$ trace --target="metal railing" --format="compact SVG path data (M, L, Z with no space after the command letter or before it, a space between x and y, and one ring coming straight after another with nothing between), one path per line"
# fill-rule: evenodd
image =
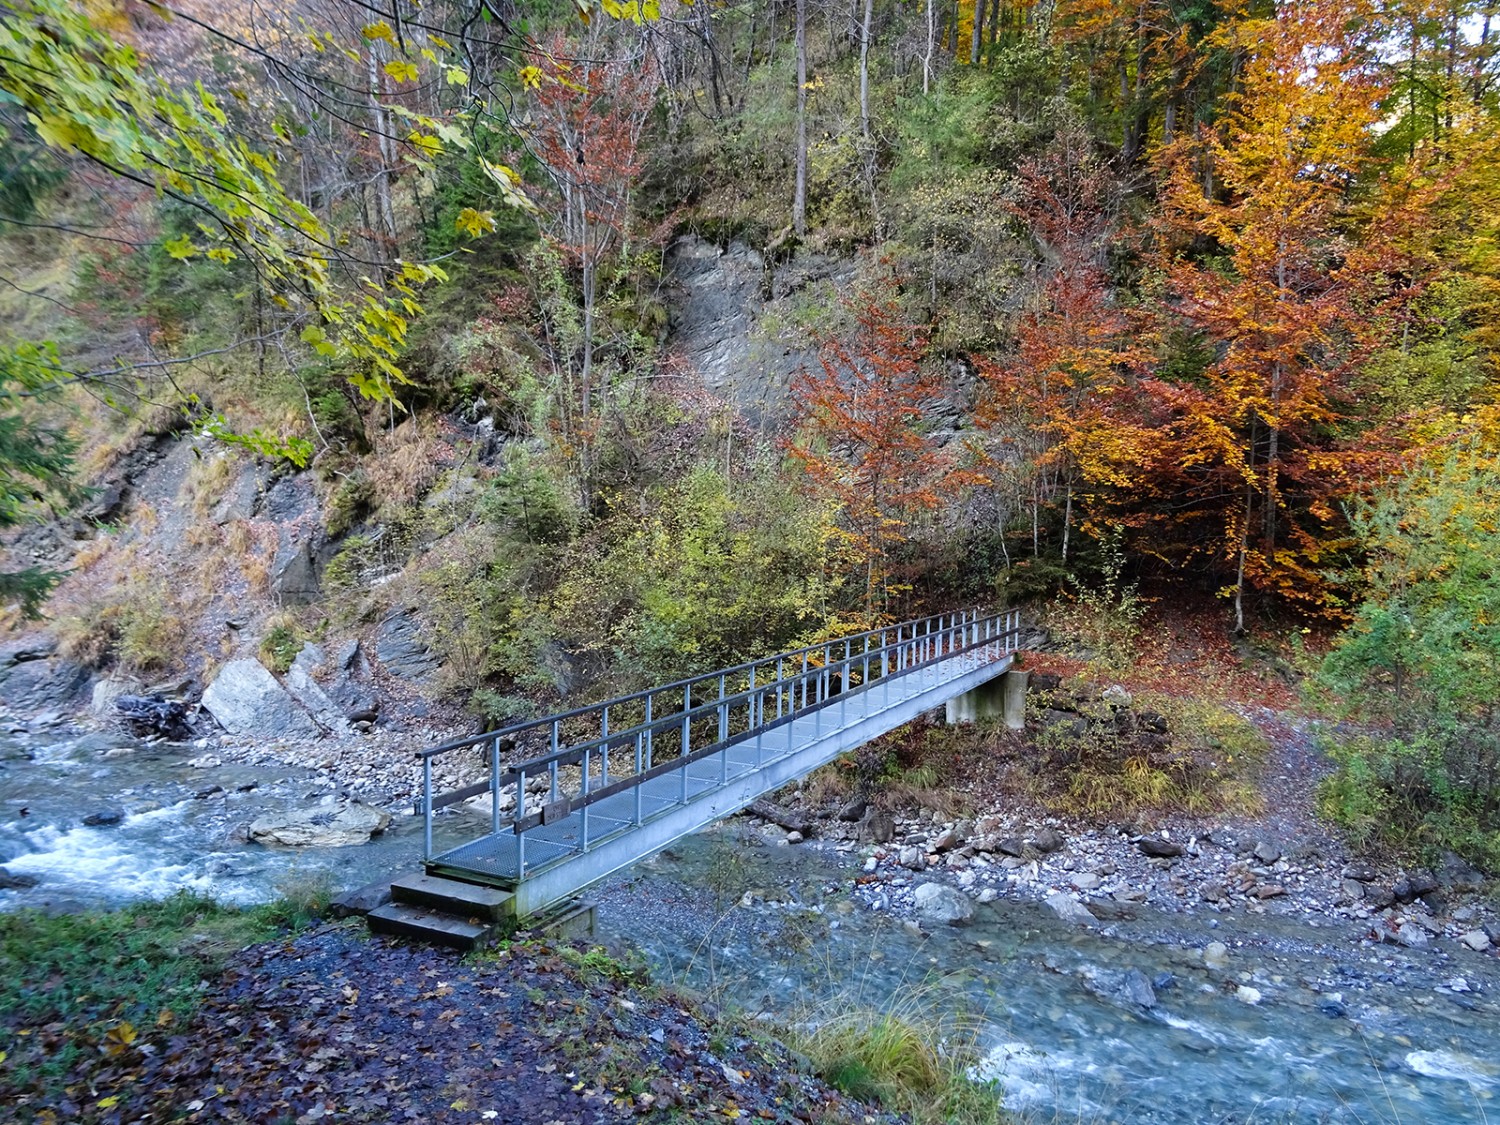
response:
M916 619L785 652L433 747L418 753L423 767L423 793L417 809L424 816L424 859L433 860L433 813L483 795L490 795L491 835L510 829L517 835L519 870L525 872L525 832L578 812L582 822L578 851L590 848L588 807L635 787L635 824L642 823L641 784L676 771L681 774L680 804L689 801L687 767L714 755L731 743L809 715L820 722L831 701L967 652L993 662L1016 650L1020 611L992 613L970 610ZM487 779L436 796L433 791L433 760L466 749L484 754ZM502 762L528 736L546 738L548 751L511 765ZM501 813L504 799L513 801L508 813Z

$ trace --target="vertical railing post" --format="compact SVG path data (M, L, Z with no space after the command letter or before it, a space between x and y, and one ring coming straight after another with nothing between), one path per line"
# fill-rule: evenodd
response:
M727 708L723 702L725 695L725 677L721 674L719 678L719 705L718 709L719 723L719 741L724 742L728 736L728 723Z
M517 790L516 819L518 823L525 815L525 796L526 774L524 766L519 766L517 773ZM523 878L525 873L525 843L526 835L524 831L517 831L517 878Z
M429 861L433 858L432 841L432 757L424 757L423 762L423 798L424 820L424 861Z
M490 789L492 806L491 831L492 835L498 835L500 823L500 799L499 770L500 752L499 739L495 738L491 740L490 768L491 772L491 785Z
M635 770L636 782L634 787L635 805L635 822L638 827L642 822L642 795L643 785L640 778L642 772L643 750L643 736L640 732L636 734L635 741Z
M648 692L645 703L645 767L646 771L651 768L654 729L652 724L653 720L653 696Z
M783 701L784 681L783 658L778 655L776 666L776 718L781 718L783 711Z

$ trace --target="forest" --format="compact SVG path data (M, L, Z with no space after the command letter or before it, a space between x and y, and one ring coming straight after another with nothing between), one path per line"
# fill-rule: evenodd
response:
M13 0L0 9L0 516L12 557L0 580L15 628L40 613L80 662L160 674L182 664L202 616L230 589L266 593L265 546L242 526L207 519L241 460L315 481L326 553L318 608L271 618L260 650L272 659L314 627L356 627L403 599L417 601L448 692L493 723L567 696L603 695L943 607L980 603L1052 606L1086 623L1096 651L1132 643L1147 605L1206 604L1217 631L1293 653L1315 704L1345 723L1324 805L1354 832L1500 864L1500 421L1496 364L1500 315L1500 33L1490 1L994 0L289 0L285 3ZM681 344L672 301L673 263L686 244L751 263L759 275L733 380L711 387ZM171 546L117 533L100 482L163 434L193 437L196 522Z

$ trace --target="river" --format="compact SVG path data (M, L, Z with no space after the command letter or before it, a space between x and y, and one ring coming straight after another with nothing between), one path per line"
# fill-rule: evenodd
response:
M1199 1125L1209 1122L1484 1122L1500 1080L1500 978L1493 956L1451 960L1432 951L1399 951L1359 944L1348 932L1270 916L1203 919L1145 911L1094 929L1066 925L1039 905L1002 900L980 906L972 925L922 930L855 902L849 892L859 859L820 847L770 847L742 824L732 823L681 842L600 890L600 938L640 953L659 977L679 981L752 1015L783 1022L816 1021L831 1012L896 1007L923 1019L961 1019L977 1038L980 1074L1002 1084L1009 1104L1031 1120ZM332 791L316 773L206 762L200 749L123 743L115 736L0 741L0 862L11 874L35 877L36 888L0 893L0 909L31 905L60 909L162 896L183 888L240 904L270 899L291 880L326 879L342 890L413 866L420 852L420 823L400 815L386 834L360 847L284 850L245 844L236 829L263 811L322 800ZM1213 940L1230 947L1227 966L1208 969L1200 951ZM89 827L82 820L102 811L119 822Z

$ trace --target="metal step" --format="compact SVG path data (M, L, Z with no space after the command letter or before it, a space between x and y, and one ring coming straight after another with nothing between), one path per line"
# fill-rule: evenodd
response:
M431 943L445 945L467 951L489 943L498 933L498 926L492 922L462 917L418 907L393 903L373 910L367 916L368 926L374 932L415 939Z
M503 920L513 915L513 894L496 888L414 872L391 883L391 896L396 903L420 906L462 917L471 917L494 921Z

